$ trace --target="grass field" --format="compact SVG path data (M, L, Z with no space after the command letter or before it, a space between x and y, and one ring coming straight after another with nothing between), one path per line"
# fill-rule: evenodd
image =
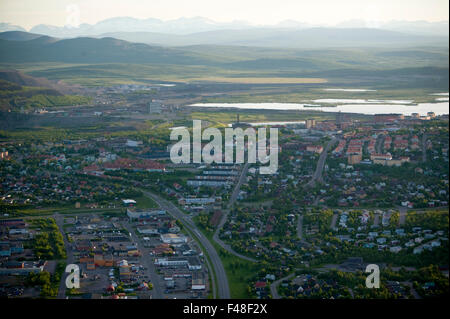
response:
M123 207L117 208L108 208L88 209L84 208L76 209L78 208L58 207L51 207L53 208L31 209L16 209L13 213L9 213L10 217L22 217L41 216L52 215L56 213L63 214L90 214L112 212L119 212L123 211Z
M438 91L448 91L448 69L414 69L412 64L410 69L402 69L398 73L388 69L373 70L367 69L362 65L357 68L349 69L323 71L312 76L313 73L294 69L290 70L266 70L262 68L248 69L225 69L217 66L199 65L168 65L112 63L104 64L26 63L22 64L0 64L0 68L12 68L37 77L45 77L51 80L62 80L68 83L95 87L122 84L148 84L166 82L178 83L182 85L189 83L216 84L221 83L225 85L241 84L246 86L235 90L228 90L217 86L217 93L224 89L223 94L215 96L203 96L201 102L205 103L212 102L259 102L300 103L322 98L353 98L376 99L412 99L418 102L433 102L435 97L428 94ZM372 92L352 92L324 91L328 88L356 88L377 90Z
M185 49L196 56L200 55L209 57L196 64L178 64L177 60L169 60L165 63L79 63L47 62L25 63L0 63L0 69L15 69L36 77L43 77L53 80L63 80L69 83L91 86L98 86L131 83L149 84L164 81L181 83L194 82L212 82L242 84L310 84L351 85L359 87L376 86L399 89L403 88L440 87L448 87L448 47L410 48L398 51L391 48L359 48L311 50L274 49L231 46L194 46Z
M341 85L333 84L334 80L332 78L329 83L317 83L317 87L294 86L286 84L286 87L276 90L268 88L266 89L250 89L249 91L235 92L232 94L210 97L203 97L201 103L310 103L314 104L311 100L320 99L357 99L390 100L414 100L415 103L435 102L436 96L429 95L433 93L438 93L439 89L431 88L399 88L397 89L374 86L362 86ZM363 92L325 91L329 88L347 88L370 89L375 89L375 91ZM449 89L440 89L445 92Z
M222 77L211 77L205 76L203 77L190 79L190 81L199 82L237 83L242 84L310 84L327 83L328 81L322 78L292 78L288 77L284 78L280 77Z
M237 114L239 114L241 122L247 122L251 123L258 122L283 121L300 121L308 119L327 120L335 119L336 116L332 113L322 112L294 111L250 110L236 109L228 111L222 110L219 112L215 110L205 109L204 110L191 112L191 117L192 119L208 121L219 126L225 126L236 121ZM356 115L360 118L368 118L368 116L360 115ZM192 123L187 123L188 126L193 124Z
M248 284L249 285L248 281L254 276L258 268L256 264L239 258L232 255L225 250L216 243L212 238L213 234L211 232L207 232L199 226L200 231L205 235L214 247L218 253L227 274L228 281L230 289L231 299L247 299L252 297L247 293Z
M158 204L152 199L146 196L140 196L142 197L135 198L133 199L137 201L136 208L140 209L153 208L157 208L158 206Z
M250 297L247 291L249 285L248 280L252 278L255 274L258 268L254 263L241 259L230 254L221 248L216 244L212 242L218 252L227 273L230 289L231 298L236 299L246 299L250 298Z

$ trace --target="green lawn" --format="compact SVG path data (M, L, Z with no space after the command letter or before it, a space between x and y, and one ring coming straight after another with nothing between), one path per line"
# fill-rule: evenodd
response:
M133 199L137 202L136 207L140 209L153 208L157 208L159 207L157 203L152 199L148 197L144 196L140 196L142 197L135 198Z
M71 214L94 213L104 213L111 212L111 213L123 211L125 209L121 205L121 203L117 202L116 208L74 208L73 205L60 206L56 206L41 208L22 208L16 209L9 213L9 217L30 216L37 216L52 215L56 213L65 214ZM155 208L159 207L152 199L142 196L135 199L137 203L136 207L140 209Z
M20 217L37 216L41 216L52 215L56 213L65 214L74 214L93 213L116 212L123 211L123 207L113 208L100 208L94 209L82 208L78 209L71 206L69 207L56 207L37 209L32 208L24 209L19 209L13 212L14 213L9 213L9 217Z
M251 284L249 282L258 270L258 265L255 263L241 259L229 253L217 244L212 238L213 234L212 232L207 232L199 227L199 228L212 244L218 253L227 274L231 297L233 299L246 299L253 298L247 291L247 287Z
M211 239L212 243L218 252L223 264L227 274L230 290L231 298L236 299L243 299L254 298L248 294L247 289L250 284L249 282L257 271L258 266L254 263L239 258L232 255L220 247Z

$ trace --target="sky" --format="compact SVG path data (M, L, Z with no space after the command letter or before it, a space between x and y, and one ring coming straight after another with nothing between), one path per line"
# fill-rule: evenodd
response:
M22 26L28 30L35 25L42 24L61 26L75 22L94 24L99 21L109 18L120 16L127 16L141 19L150 18L157 18L163 20L169 20L184 17L195 17L199 16L211 19L218 22L245 21L255 25L270 25L286 20L294 20L314 24L320 24L333 25L345 21L358 19L383 22L394 20L400 20L411 21L424 20L431 22L442 21L448 21L449 0L307 0L156 0L18 0L0 0L0 21Z

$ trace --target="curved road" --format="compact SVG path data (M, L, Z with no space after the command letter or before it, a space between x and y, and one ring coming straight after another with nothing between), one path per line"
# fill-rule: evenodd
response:
M212 239L224 249L233 255L242 259L253 262L257 262L258 261L250 257L245 256L234 251L231 246L222 241L219 237L219 233L226 221L228 216L229 211L232 207L237 198L238 194L239 194L240 188L247 174L249 163L246 163L242 169L238 182L235 187L231 196L228 204L228 208L225 210L220 222L217 227L216 231L215 231Z
M159 206L181 222L187 229L195 235L206 250L209 257L210 257L217 281L218 287L218 292L219 298L224 299L230 299L230 291L227 276L222 262L215 249L207 238L200 232L196 226L190 219L172 203L162 198L155 194L151 193L147 191L144 191L144 195L153 199Z
M314 187L316 183L316 181L321 182L322 180L322 175L325 162L328 152L331 148L338 140L339 139L333 138L327 145L321 154L318 161L317 165L316 170L313 175L313 178L304 186L307 187Z
M278 293L278 287L281 282L285 280L287 280L291 278L296 274L294 273L289 274L289 275L278 280L273 282L270 286L271 296L272 294L272 299L281 299L281 298Z

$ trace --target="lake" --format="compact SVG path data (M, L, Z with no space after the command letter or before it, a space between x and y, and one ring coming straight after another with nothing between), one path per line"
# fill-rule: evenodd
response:
M415 101L411 100L382 100L368 99L370 100L362 99L317 99L312 101L315 103L336 104L342 103L343 104L411 104Z
M425 115L429 112L433 112L437 115L449 114L449 102L426 103L422 103L406 105L397 103L379 103L377 102L382 100L376 100L377 103L365 103L367 102L350 104L343 103L336 106L328 106L324 105L320 106L308 106L308 104L296 103L200 103L189 105L195 107L206 107L229 108L252 109L275 110L304 110L330 112L357 113L370 115L379 114L390 114L395 113L407 115L411 115L413 113L418 113L421 115Z
M259 122L247 123L250 125L254 127L260 126L275 125L305 125L305 121L274 121L272 122ZM229 126L232 126L232 124L229 124Z
M323 89L324 91L337 92L356 92L354 93L363 92L375 92L378 90L368 89L350 89L332 88L326 88L328 89Z

